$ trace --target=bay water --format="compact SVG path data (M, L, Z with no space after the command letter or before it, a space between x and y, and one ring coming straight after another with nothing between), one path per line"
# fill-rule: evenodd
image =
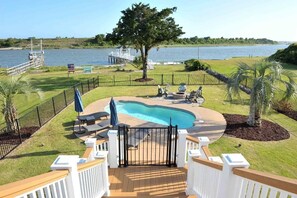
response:
M283 44L279 44L275 45L264 45L242 46L221 46L199 47L174 47L154 48L149 51L149 58L154 62L181 62L193 58L198 59L228 59L234 57L265 56L269 56L276 52L277 50L286 48L289 45ZM102 49L45 49L45 66L65 66L71 62L77 66L82 65L108 65L108 55L116 49L113 48L106 48ZM29 49L25 50L0 50L0 66L5 68L17 65L28 61L28 57ZM140 55L135 50L131 50L131 55Z

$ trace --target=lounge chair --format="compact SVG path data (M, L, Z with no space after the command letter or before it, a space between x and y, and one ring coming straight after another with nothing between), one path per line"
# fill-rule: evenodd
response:
M135 131L135 133L134 134L130 134L130 137L128 139L128 147L138 148L138 145L143 141L149 136L150 136L150 134L148 130L143 130L145 131Z
M186 92L187 87L185 83L181 83L178 88L178 93L182 93Z
M98 113L94 113L86 115L79 116L77 117L79 121L83 122L87 122L90 116L91 117L92 117L96 120L101 120L102 117L106 117L107 118L110 114L107 112L96 112Z
M166 98L168 96L168 92L167 87L162 88L159 84L158 87L158 92L157 96L161 97L161 96L165 95Z
M100 123L91 125L83 126L82 127L85 131L86 132L95 132L95 135L97 131L100 131L104 129L110 128L110 120L106 120L101 122Z
M186 99L188 101L192 103L198 103L200 105L205 101L204 97L202 95L202 87L200 86L197 91L194 91L190 92L190 94L186 96L185 100Z

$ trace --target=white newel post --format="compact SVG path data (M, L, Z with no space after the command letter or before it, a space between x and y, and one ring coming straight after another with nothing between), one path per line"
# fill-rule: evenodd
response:
M110 191L109 186L110 186L108 174L108 162L107 164L108 151L98 151L97 153L96 151L95 158L98 159L104 159L103 173L104 183L105 194L103 195L107 196L110 196Z
M207 137L198 137L199 141L199 150L201 154L201 156L203 159L207 159L207 157L203 151L202 148L204 146L208 147L208 146L210 142L209 138Z
M91 161L95 159L94 156L96 152L96 143L97 139L95 138L87 138L85 142L87 148L93 148L91 155L91 157L89 158Z
M234 198L240 197L240 195L238 194L241 189L242 185L242 181L236 181L236 178L233 173L232 169L235 168L248 168L250 164L248 162L244 157L243 155L239 154L222 154L223 166L223 171L219 182L217 198L223 197Z
M187 180L187 184L186 193L187 195L191 195L194 194L193 187L195 173L194 172L194 166L193 162L194 163L192 159L194 157L201 157L201 154L199 150L189 150L188 153L188 165Z
M51 166L51 170L69 170L69 174L66 179L66 183L68 190L69 194L68 197L75 198L81 198L81 190L80 185L78 172L77 167L77 162L79 158L79 156L77 155L59 155L56 159Z
M118 139L117 135L118 131L116 130L109 130L108 133L109 139L109 143L108 147L109 153L108 158L109 156L109 162L110 168L118 168L118 162L117 158L118 158L117 154L118 150Z
M181 130L178 130L178 153L177 151L178 155L177 162L177 167L183 167L185 166L186 154L186 137L188 133L187 130L183 129L179 129Z

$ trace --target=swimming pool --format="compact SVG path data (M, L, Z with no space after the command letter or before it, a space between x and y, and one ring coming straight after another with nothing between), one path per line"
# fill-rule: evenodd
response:
M182 128L184 129L192 127L193 125L194 120L196 119L194 115L188 111L172 108L161 106L152 106L144 104L139 102L125 101L118 101L117 103L116 101L117 112L119 113L126 114L139 119L147 121L164 125L169 125L170 123L170 117L172 125L178 125L178 128ZM109 106L105 106L105 111L109 112Z

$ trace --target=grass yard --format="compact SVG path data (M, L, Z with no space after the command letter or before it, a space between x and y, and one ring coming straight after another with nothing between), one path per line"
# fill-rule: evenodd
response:
M56 157L61 154L65 154L69 155L74 154L82 155L85 149L83 142L75 137L72 132L72 127L73 121L77 115L72 104L44 126L28 140L20 146L7 157L0 161L0 185L19 180L50 171L50 166ZM289 130L291 136L290 139L276 142L266 142L250 141L224 136L216 142L210 145L210 149L214 155L218 155L225 153L242 153L251 164L251 168L294 178L297 178L297 151L296 147L297 143L297 122L281 114L272 111L266 118L279 124ZM24 112L31 108L35 105L59 93L70 86L82 80L97 76L98 74L123 76L129 74L129 72L115 72L115 68L105 68L103 69L96 69L94 74L89 75L77 73L67 78L67 72L63 71L52 72L37 74L29 74L28 76L37 87L43 90L45 95L43 99L31 98L25 104L23 96L17 98L17 105L20 111ZM248 95L242 94L242 101L234 101L231 105L226 99L225 85L203 85L203 94L206 100L203 106L217 111L223 113L248 115ZM157 86L116 86L114 87L100 87L88 93L83 96L83 102L85 106L99 99L114 96L135 96L144 97L157 95ZM176 66L159 66L154 70L149 72L149 76L154 74L165 73L185 73L183 64ZM240 59L232 59L223 61L210 61L209 64L213 64L211 68L227 65L226 69L221 69L228 72L235 67L237 61L245 61ZM198 86L188 86L188 90L196 90ZM178 86L172 86L170 91L176 91ZM242 146L239 148L234 147L240 143ZM246 61L254 61L254 59L247 59ZM131 66L128 66L129 69L135 69Z

